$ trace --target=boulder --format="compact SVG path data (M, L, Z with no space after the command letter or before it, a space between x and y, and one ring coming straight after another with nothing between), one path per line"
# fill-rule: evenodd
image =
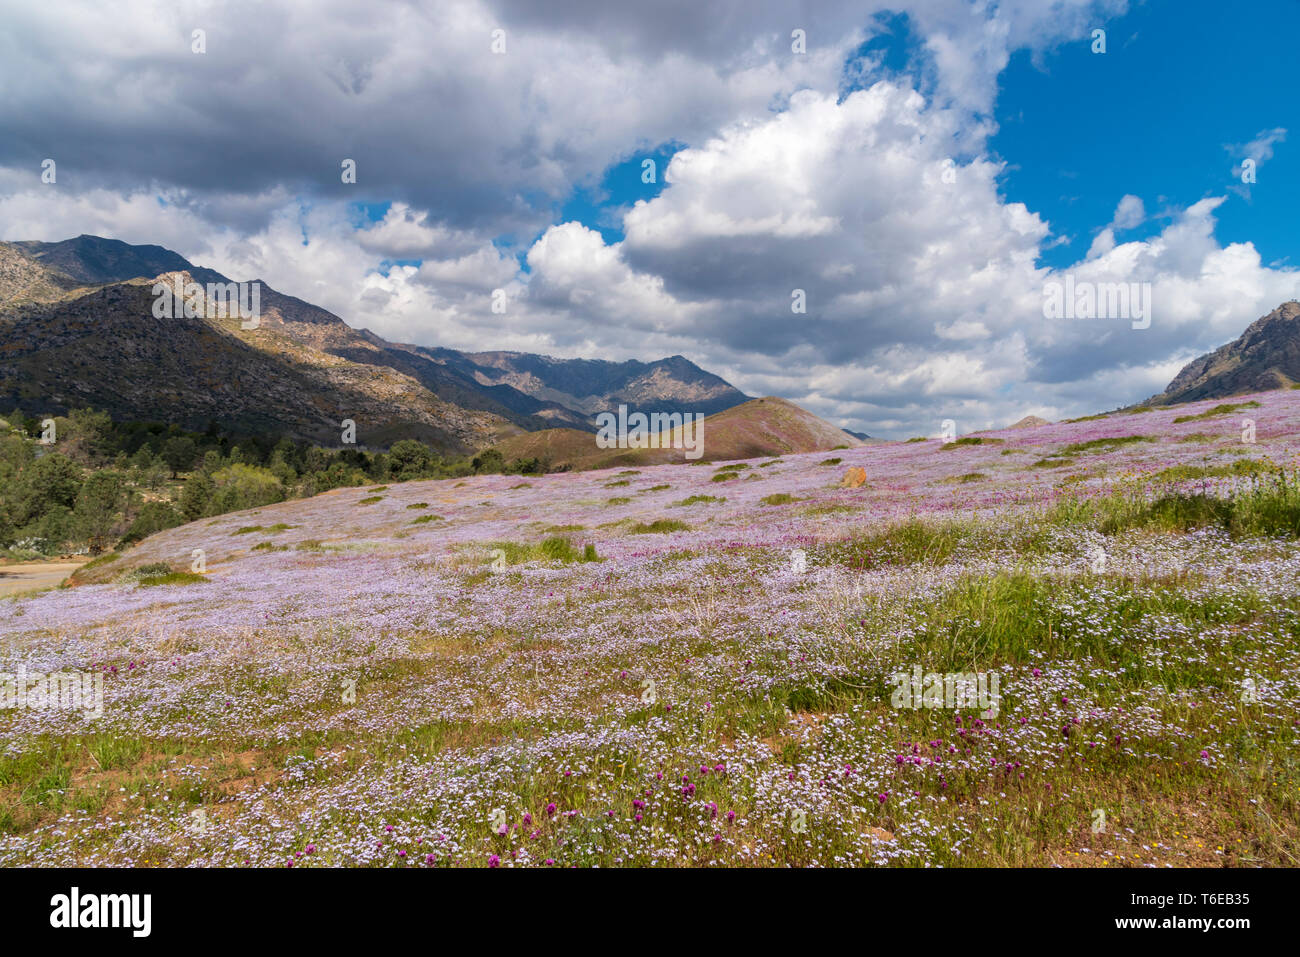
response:
M867 477L864 469L860 467L850 467L845 473L839 486L846 488L857 488L866 483Z

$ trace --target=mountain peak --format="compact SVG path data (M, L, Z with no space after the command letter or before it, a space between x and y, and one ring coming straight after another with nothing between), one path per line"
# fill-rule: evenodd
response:
M1265 391L1290 386L1300 381L1300 302L1292 300L1283 303L1271 312L1255 321L1235 340L1188 363L1161 393L1148 400L1147 405L1165 405Z
M214 281L220 274L195 266L179 254L158 245L133 245L120 240L85 234L75 238L56 242L23 241L13 244L39 263L83 285L100 285L156 276L162 273L187 271L202 281Z

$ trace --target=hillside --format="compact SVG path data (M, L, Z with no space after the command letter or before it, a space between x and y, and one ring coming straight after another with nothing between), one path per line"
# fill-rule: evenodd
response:
M448 453L473 452L511 433L557 427L592 429L592 413L621 403L662 411L719 411L748 398L721 379L676 356L650 363L566 360L516 353L475 354L390 342L306 301L279 293L261 279L261 328L245 331L238 322L206 319L156 320L148 287L155 278L179 276L204 283L229 281L159 246L137 246L89 235L57 243L0 243L0 406L19 404L55 413L92 403L121 419L157 420L202 429L210 418L225 428L263 430L324 442L337 440L342 417L357 421L359 442L380 448L401 437L419 438ZM251 383L265 382L267 398L261 403ZM98 341L112 328L113 342Z
M1161 393L1147 400L1146 405L1163 405L1226 397L1291 386L1300 381L1300 302L1290 301L1255 321L1235 340L1188 363Z
M696 461L725 461L857 447L863 444L861 440L785 400L766 396L706 417L704 421L702 454ZM685 461L681 435L658 438L660 448L628 449L603 449L597 446L595 435L568 429L551 429L511 437L494 446L507 460L537 458L557 467L567 466L574 469L607 468L617 466L660 464Z
M0 864L306 867L832 866L1287 866L1299 835L1289 758L1297 744L1300 497L1272 469L1300 456L1300 391L1252 395L1256 442L1243 443L1238 418L1209 403L968 436L970 443L902 442L799 454L708 468L677 464L532 476L489 475L356 488L205 519L153 535L134 548L80 569L68 587L3 600L0 631L12 667L86 669L104 677L102 717L59 708L4 711L10 773L0 781ZM924 705L898 676L922 672L970 679L972 697ZM221 827L198 837L187 826L197 801ZM839 485L850 466L868 475L860 489ZM1089 829L1097 807L1109 808L1105 832ZM1133 782L1160 781L1132 802ZM1261 788L1259 767L1279 777Z

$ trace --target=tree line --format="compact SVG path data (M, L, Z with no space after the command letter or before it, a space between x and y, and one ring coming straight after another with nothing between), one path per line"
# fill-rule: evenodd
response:
M106 413L84 408L50 420L17 409L0 419L0 558L25 559L71 553L97 554L112 547L131 544L155 532L198 519L349 486L490 473L537 474L551 470L541 459L507 461L492 448L473 457L446 457L419 440L398 440L385 452L352 447L329 448L284 437L231 433L213 422L202 433L159 422L116 422Z

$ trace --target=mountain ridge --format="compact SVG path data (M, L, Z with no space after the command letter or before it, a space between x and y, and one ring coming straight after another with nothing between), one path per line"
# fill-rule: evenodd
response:
M282 426L282 432L321 441L338 432L340 417L362 408L369 421L357 441L379 446L400 437L420 437L441 449L462 453L485 447L510 434L560 426L594 433L593 414L625 404L634 410L714 413L747 401L750 397L679 355L651 362L565 359L514 352L467 353L441 347L390 342L370 330L355 328L330 311L261 283L262 322L256 330L240 330L238 321L201 318L172 327L181 357L161 355L156 322L152 316L147 285L156 281L231 282L218 271L196 266L169 249L86 235L58 242L0 242L0 404L45 403L53 413L87 403L131 419L157 418L159 407L184 425L203 427L202 417L241 428ZM277 396L264 415L205 372L204 365L219 367L239 382L233 356L244 356ZM271 367L235 348L235 341L277 361ZM123 340L115 345L91 342L105 328ZM307 400L296 413L290 406L291 382ZM186 381L201 382L207 396L187 394ZM392 404L387 415L372 399Z
M1300 301L1289 300L1253 322L1234 340L1187 363L1164 390L1139 405L1169 405L1213 398L1223 398L1293 386L1300 381Z

